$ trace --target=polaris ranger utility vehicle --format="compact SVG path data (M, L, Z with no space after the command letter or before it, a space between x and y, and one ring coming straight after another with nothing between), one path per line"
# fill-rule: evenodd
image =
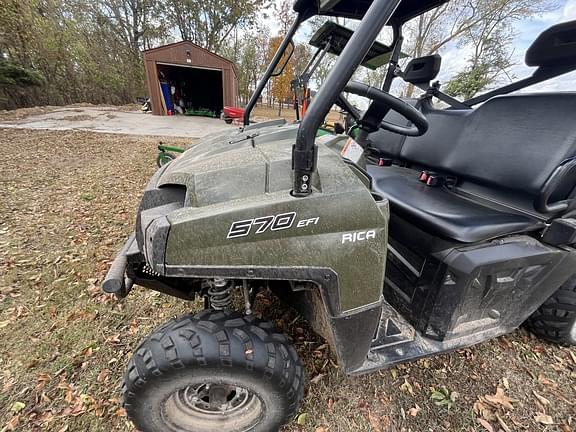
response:
M562 344L576 343L576 122L576 93L506 94L576 69L576 22L560 24L546 31L533 43L526 56L527 65L537 67L534 76L463 103L443 94L437 85L429 85L438 72L440 59L436 56L413 60L403 72L398 67L404 22L448 0L298 0L294 6L297 16L246 109L243 129L211 137L157 171L145 190L137 216L135 231L115 259L104 283L104 290L124 297L135 284L188 300L204 296L206 310L198 315L186 315L162 325L136 348L126 373L123 393L126 412L141 432L274 431L293 417L303 396L305 373L297 354L286 337L251 313L258 289L267 287L295 306L330 343L345 373L361 374L403 362L472 345L510 332L525 322L536 334ZM289 125L276 121L249 126L250 112L299 26L315 14L362 19L300 124ZM395 30L389 69L382 90L349 81L386 23ZM318 129L334 102L354 115L357 124L349 135L317 135ZM396 76L428 90L418 101L402 101L387 92ZM340 95L346 91L372 100L368 110L361 114ZM448 102L450 109L434 109L432 96ZM233 310L233 295L240 297L243 307Z

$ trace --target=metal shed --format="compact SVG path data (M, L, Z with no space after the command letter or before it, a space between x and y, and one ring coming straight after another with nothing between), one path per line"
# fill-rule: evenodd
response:
M211 52L189 41L182 41L144 51L144 61L146 78L153 115L166 115L170 104L181 106L182 102L188 110L208 109L219 115L224 106L235 106L237 100L238 82L234 64L229 60ZM163 85L165 94L168 85L175 93L168 97L163 96Z

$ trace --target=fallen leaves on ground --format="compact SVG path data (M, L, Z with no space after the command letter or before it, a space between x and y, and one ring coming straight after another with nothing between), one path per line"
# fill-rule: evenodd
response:
M511 410L515 409L511 403L518 402L518 400L509 397L505 395L505 391L501 387L497 387L495 395L486 395L482 398L488 403L497 408L502 407L505 409Z
M415 407L411 408L408 410L408 414L413 417L416 417L418 414L422 409L416 403Z
M173 316L195 310L198 306L136 287L124 303L102 293L100 284L116 251L133 228L134 216L143 189L155 169L156 146L160 138L98 134L78 131L58 132L4 129L0 131L0 149L4 155L17 155L0 159L0 215L0 408L0 431L87 432L134 432L119 399L119 389L126 362L137 343L158 325ZM521 330L509 336L471 348L410 363L360 377L345 378L327 342L316 335L295 311L279 304L272 295L258 296L259 310L270 315L293 340L313 383L308 386L301 413L306 413L305 421L295 419L283 432L462 431L535 431L557 428L562 432L574 432L576 351L543 343ZM164 140L167 144L186 145L188 140ZM544 416L552 417L553 425L538 422ZM437 400L431 400L431 386L440 393ZM435 403L453 403L450 411ZM494 390L500 385L505 400Z
M550 425L554 424L554 420L553 419L550 415L543 414L539 414L535 416L534 415L534 420L538 423L546 425Z

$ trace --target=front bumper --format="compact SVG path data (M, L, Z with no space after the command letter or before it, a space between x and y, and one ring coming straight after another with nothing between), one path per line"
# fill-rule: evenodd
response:
M132 288L134 281L125 274L128 266L128 256L135 247L137 250L136 238L133 232L118 253L113 262L103 282L103 290L107 293L113 294L120 298L126 297Z

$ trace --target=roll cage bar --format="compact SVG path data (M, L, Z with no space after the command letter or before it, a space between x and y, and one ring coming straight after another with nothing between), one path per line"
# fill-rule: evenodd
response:
M558 77L576 70L576 64L568 65L564 65L560 64L551 66L547 65L538 67L531 76L511 83L503 87L497 88L462 102L440 91L440 84L438 81L428 84L412 83L425 92L422 98L430 98L434 97L448 104L451 109L470 109L495 97L509 94L548 80ZM402 72L397 70L395 74L403 79Z
M244 125L247 126L252 111L298 29L305 21L315 15L346 16L353 18L362 18L361 23L348 42L338 58L334 67L319 90L299 128L297 138L292 153L293 183L292 196L303 197L309 195L312 191L311 185L317 162L317 149L314 142L317 130L333 105L338 102L340 94L366 56L384 25L390 22L394 29L394 37L391 64L398 61L401 53L401 26L404 18L411 19L415 10L424 12L448 0L405 0L408 5L416 5L409 14L394 16L402 0L347 1L321 0L298 0L294 6L297 16L284 38L246 107L244 115ZM393 78L393 68L389 67L386 79L391 85ZM334 9L326 8L329 4L334 5Z
M292 154L293 176L293 184L292 195L296 197L305 197L311 193L312 178L316 170L317 156L317 148L315 144L316 131L320 126L322 121L338 98L346 85L350 80L355 70L359 67L384 25L389 21L402 0L374 0L366 12L358 28L353 34L335 65L316 95L308 111L307 115L301 122Z
M380 19L378 21L383 23L377 30L376 36L369 41L371 47L382 27L387 23L394 28L395 38L393 45L398 41L397 35L400 31L402 25L411 19L450 1L448 0L389 0L385 1L365 0L296 0L293 8L297 15L295 20L289 29L263 76L246 107L243 122L245 126L249 125L249 118L252 111L277 66L281 60L286 49L290 44L296 31L305 21L314 16L318 15L349 18L362 20L361 27L365 25L364 20L371 14L378 14ZM355 62L343 62L332 70L332 74L343 74L345 68L353 66ZM393 80L393 70L388 69L388 82ZM350 46L353 38L358 41L359 37L353 36L346 47ZM368 52L362 52L363 59ZM341 57L345 57L343 50ZM347 52L352 52L349 48ZM400 55L399 52L396 62ZM351 45L355 46L356 42Z
M382 90L388 93L394 79L402 76L398 63L403 42L402 27L405 22L450 0L296 0L294 6L297 16L284 38L250 100L244 114L244 126L248 125L251 112L286 51L299 27L312 16L319 15L347 17L361 20L359 27L352 35L338 58L334 67L317 93L305 117L300 124L295 145L292 151L293 186L291 194L296 197L304 197L313 192L311 186L317 162L316 132L331 108L335 104L346 110L357 120L360 114L341 94L356 69L362 64L384 25L389 24L393 30L392 52ZM457 109L470 108L496 96L506 94L572 71L576 69L576 21L556 25L543 33L527 52L527 65L539 67L532 76L501 88L462 102L440 92L438 83L430 84L425 88L427 97L435 96ZM362 118L369 123L372 115L382 109L377 102L373 102Z
M292 82L291 86L295 95L296 121L300 122L300 110L298 94L299 89L307 89L312 76L323 60L328 53L332 54L339 57L353 34L353 31L332 21L326 21L315 33L309 41L309 45L317 49L306 66ZM387 64L391 64L393 49L377 41L375 41L360 65L371 70L375 70ZM339 97L335 104L345 111L350 113L357 121L359 114L356 110L349 110L351 104L342 97ZM401 54L403 57L408 55Z

